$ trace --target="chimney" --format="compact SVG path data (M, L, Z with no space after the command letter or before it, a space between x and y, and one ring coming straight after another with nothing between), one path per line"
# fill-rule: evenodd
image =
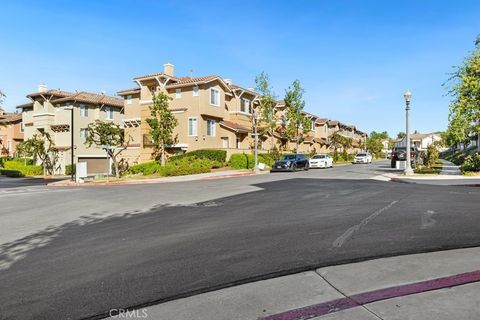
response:
M164 64L164 68L163 73L171 77L174 77L174 65L170 63L168 63L168 62Z
M48 89L46 85L44 84L39 84L38 87L38 92L46 92Z
M232 83L232 79L224 79L225 83L229 85L232 85L233 81Z

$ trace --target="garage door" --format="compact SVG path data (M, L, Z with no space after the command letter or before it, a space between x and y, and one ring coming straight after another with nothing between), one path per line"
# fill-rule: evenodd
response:
M88 175L97 174L105 174L109 173L109 162L108 158L93 158L83 157L78 159L78 162L86 162L87 164L87 173Z

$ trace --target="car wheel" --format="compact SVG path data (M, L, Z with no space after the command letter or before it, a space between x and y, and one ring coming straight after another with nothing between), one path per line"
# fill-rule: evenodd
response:
M391 168L396 168L396 163L395 162L391 162Z
M305 171L308 171L309 169L309 164L307 163L304 168Z
M291 168L291 171L296 171L297 169L297 168L296 164L293 164Z

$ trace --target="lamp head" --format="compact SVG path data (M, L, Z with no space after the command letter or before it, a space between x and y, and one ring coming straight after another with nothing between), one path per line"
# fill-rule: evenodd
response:
M405 91L404 96L405 100L407 103L411 101L412 92L411 94L410 90L406 90L408 91Z

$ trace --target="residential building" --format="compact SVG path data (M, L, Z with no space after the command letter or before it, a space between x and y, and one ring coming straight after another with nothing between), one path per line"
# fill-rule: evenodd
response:
M110 121L120 125L123 117L124 100L102 94L86 92L69 92L58 90L48 90L45 85L40 85L37 91L26 96L32 101L16 107L22 111L24 127L24 138L29 139L40 132L45 132L50 134L55 145L58 150L58 158L55 173L65 173L65 167L71 163L71 146L72 124L71 117L73 111L73 128L74 162L87 162L87 174L106 174L111 173L111 162L104 150L96 146L87 147L85 143L88 125L96 120Z
M23 130L22 115L18 113L11 113L5 112L0 106L0 156L13 156L16 150L16 146L23 140Z
M167 147L167 151L171 154L181 153L193 150L206 148L225 149L228 154L251 151L253 146L252 127L252 112L257 102L257 95L253 89L244 88L234 84L230 79L226 79L216 75L197 77L177 77L174 73L174 65L166 63L162 72L135 77L133 81L137 84L136 88L119 91L118 94L124 98L125 117L123 121L125 125L125 134L132 137L133 148L139 147L137 152L133 149L126 155L130 163L147 161L151 159L153 150L149 126L145 120L151 116L149 107L153 105L152 96L161 91L165 93L171 98L170 109L178 120L178 124L174 131L176 143Z
M430 145L435 142L441 141L442 139L440 135L441 134L436 133L420 134L415 133L410 135L410 137L411 145L416 147L420 151L425 151L428 147ZM396 148L397 147L405 147L406 145L406 137L405 137L395 143Z

